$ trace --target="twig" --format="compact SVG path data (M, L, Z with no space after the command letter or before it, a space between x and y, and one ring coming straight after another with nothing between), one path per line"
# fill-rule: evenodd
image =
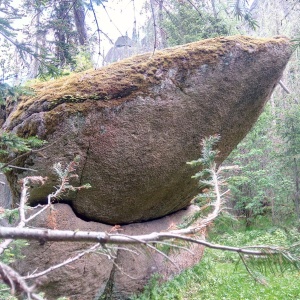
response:
M66 265L71 263L79 259L83 256L89 253L94 251L99 247L101 246L99 242L91 247L75 256L76 257L69 258L61 263L58 264L50 267L50 268L47 269L38 273L32 273L31 275L23 276L22 279L24 280L37 278L43 276L52 271Z
M279 84L287 94L290 94L290 92L288 88L286 87L282 81L281 79L279 82Z
M92 0L90 0L90 6L92 10L94 17L94 19L96 23L97 28L98 40L98 56L102 55L101 54L101 50L100 46L101 44L100 29L98 21L94 8Z
M13 239L8 239L4 240L2 243L1 241L0 248L0 255L7 249L11 242L13 242Z
M141 239L140 239L136 236L123 235L122 233L122 236L126 237L140 243L145 245L156 252L157 252L168 260L179 270L179 268L175 262L167 255L155 247ZM112 234L111 236L113 236Z
M17 169L29 171L38 172L37 170L29 168L20 167L12 165L7 165L8 168L12 168Z
M197 12L201 18L203 17L202 14L196 6L197 5L194 5L192 1L188 0L187 1Z
M262 281L256 276L255 275L252 271L248 266L243 255L244 254L239 253L239 256L248 273L250 274L252 278L259 283L263 284L264 282Z
M0 263L0 272L1 278L5 284L6 284L11 288L11 292L13 295L17 293L26 293L28 299L43 300L40 296L34 293L33 292L35 287L33 286L29 287L26 282L21 276L21 275L9 266L1 262Z
M123 34L113 21L110 16L104 4L103 5L103 1L100 2L100 3L104 10L106 14L109 19L109 20L114 26L117 30L122 37L123 35Z
M185 251L186 251L192 255L195 255L195 253L194 253L189 249L187 247L179 246L173 243L163 242L161 241L157 241L157 244L165 245L170 247L172 248L176 248L181 249Z
M118 264L113 261L114 266L124 275L133 280L138 280L138 278L136 277L131 276L127 273L123 271L123 270Z
M35 176L31 177L27 177L22 180L22 186L20 200L19 209L20 219L18 224L15 228L21 228L25 227L25 226L28 221L26 218L25 213L25 205L28 199L28 188L27 184L31 181L35 183L39 182L37 183L43 184L44 182L44 178L39 176ZM12 241L13 243L13 239L7 239L1 243L0 246L0 255L4 252L5 248L6 250Z

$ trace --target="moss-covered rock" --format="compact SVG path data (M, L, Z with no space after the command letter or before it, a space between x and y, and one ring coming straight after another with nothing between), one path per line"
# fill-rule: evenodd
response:
M78 183L90 183L93 188L66 195L64 200L70 202L77 214L87 219L113 224L127 223L158 218L185 207L197 191L197 182L189 177L196 172L185 163L200 156L200 142L203 137L213 134L221 134L219 162L223 161L254 124L277 83L291 54L289 43L286 38L259 39L240 36L211 39L159 51L154 54L144 54L118 62L98 70L92 70L32 86L36 95L19 99L17 106L9 115L3 127L24 136L36 135L54 144L40 153L35 154L22 161L22 165L37 169L41 174L50 177L46 185L33 188L30 200L32 204L45 200L48 193L52 191L56 181L51 168L56 161L70 162L77 154L81 156ZM11 173L8 178L15 192L16 180L29 174Z

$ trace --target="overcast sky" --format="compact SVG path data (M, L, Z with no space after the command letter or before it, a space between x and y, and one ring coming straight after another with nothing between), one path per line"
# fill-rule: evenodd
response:
M102 30L115 42L118 37L122 35L127 35L131 38L135 20L138 29L144 23L145 17L141 13L145 0L111 0L105 3L105 9L101 5L96 7L98 21ZM90 10L88 13L88 19L94 24L94 16ZM104 48L113 46L108 42L104 41ZM104 49L106 53L110 49Z

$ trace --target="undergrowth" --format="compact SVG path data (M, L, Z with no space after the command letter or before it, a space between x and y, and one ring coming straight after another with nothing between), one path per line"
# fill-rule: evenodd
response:
M154 276L142 294L133 297L132 300L159 300L163 299L172 300L197 300L201 299L210 300L269 300L278 300L283 299L300 300L300 272L292 268L287 268L283 270L279 268L260 268L259 262L250 266L252 267L257 276L261 276L262 280L259 283L253 279L239 260L238 254L208 249L206 249L203 259L194 267L185 271L168 282L161 284L159 275ZM254 227L246 231L242 221L238 222L232 219L223 217L218 220L210 230L208 240L215 243L234 246L247 245L277 245L285 247L289 247L299 241L300 235L296 228L291 228L287 229L273 226L262 218Z

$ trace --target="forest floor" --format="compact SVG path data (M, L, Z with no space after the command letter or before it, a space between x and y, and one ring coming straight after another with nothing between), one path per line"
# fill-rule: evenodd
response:
M153 278L150 284L145 289L144 293L132 299L137 300L200 300L202 299L209 300L300 300L300 272L290 264L282 264L274 263L270 260L263 262L255 261L248 259L247 264L251 271L253 276L250 275L241 261L238 254L206 249L204 256L200 263L191 269L185 271L167 283L160 284L158 276ZM263 218L259 221L251 228L246 229L242 222L232 222L232 220L222 218L216 222L207 239L212 242L225 245L237 246L248 245L278 245L284 247L288 247L297 243L300 239L300 234L297 228L292 227L272 226L268 220Z

